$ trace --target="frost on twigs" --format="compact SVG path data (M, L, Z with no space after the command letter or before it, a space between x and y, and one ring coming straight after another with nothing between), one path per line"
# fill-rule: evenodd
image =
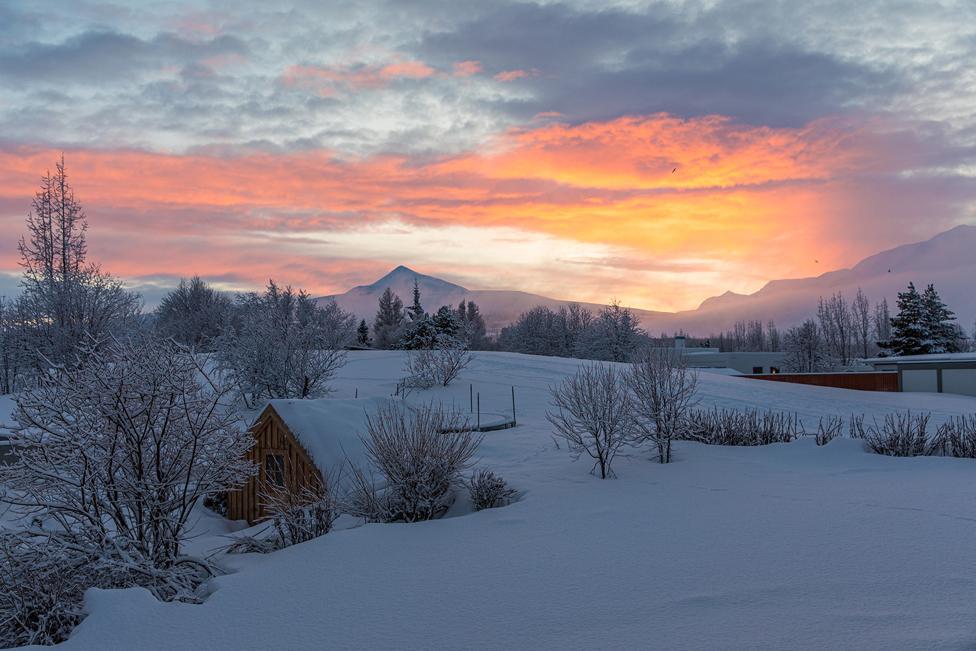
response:
M612 463L616 455L622 448L634 444L637 438L633 421L632 399L622 373L614 366L602 363L582 364L576 373L551 390L553 408L546 413L547 420L554 426L554 437L565 440L571 453L577 458L585 454L595 460L591 473L598 470L601 478L613 477Z
M347 494L347 511L353 515L377 522L415 522L440 517L452 503L455 489L462 484L462 474L469 466L482 438L471 431L462 415L433 404L412 407L399 403L392 403L368 418L364 444L370 468L368 472L354 466L351 472L351 484Z
M214 571L207 562L185 556L182 545L190 533L191 511L202 499L241 485L255 470L245 456L253 441L240 424L227 392L186 349L172 342L147 339L119 340L79 354L84 363L54 368L18 397L14 416L19 425L13 440L13 460L0 468L0 480L7 489L0 500L31 526L20 538L5 540L4 582L15 592L34 589L17 576L25 561L51 571L50 587L71 603L87 587L144 586L161 599L194 599L195 586ZM8 601L0 617L20 631L39 631L46 623L17 617ZM57 587L65 565L83 569L70 589Z
M473 507L476 511L508 505L518 496L518 492L509 486L504 479L485 469L481 469L470 477L466 484Z

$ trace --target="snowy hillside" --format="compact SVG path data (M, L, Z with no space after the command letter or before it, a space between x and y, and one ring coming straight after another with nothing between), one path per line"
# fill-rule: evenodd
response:
M892 306L898 292L904 290L910 281L921 287L933 282L945 301L957 314L960 324L968 330L976 317L976 297L971 290L971 279L976 273L976 261L972 253L976 248L976 226L962 225L922 242L905 245L870 256L851 268L828 272L816 277L772 281L751 295L729 293L708 299L696 310L676 313L664 320L670 324L668 329L683 328L692 332L711 332L726 328L736 320L749 319L772 319L782 326L792 325L814 314L819 297L840 291L851 298L859 286L873 301L886 297Z
M971 612L976 583L968 569L976 565L974 545L976 461L963 459L883 457L866 453L858 442L838 439L820 448L809 438L792 443L750 448L714 447L678 442L675 463L661 466L649 460L650 450L634 451L616 463L618 479L602 481L588 474L589 464L555 447L545 417L550 387L575 370L580 361L484 352L452 387L412 395L414 401L434 399L466 409L472 385L485 411L508 409L515 385L519 427L486 435L478 463L499 473L524 494L512 506L472 513L462 498L445 519L416 524L374 524L342 530L270 555L228 558L237 571L214 581L212 593L201 606L158 602L141 589L89 592L89 615L63 647L70 649L418 649L497 648L838 649L923 649L971 647L976 638ZM703 374L700 380L703 406L760 407L796 411L811 430L821 414L878 416L900 408L933 412L933 425L952 415L976 412L976 399L950 395L858 392ZM402 372L403 353L380 351L351 354L338 382L335 398L389 396ZM224 544L227 525L212 517L204 519L194 547L203 551Z

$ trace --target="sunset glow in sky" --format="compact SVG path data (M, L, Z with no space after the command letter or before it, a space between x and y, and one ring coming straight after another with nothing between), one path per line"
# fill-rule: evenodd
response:
M182 276L197 274L231 289L254 288L271 277L325 295L370 282L400 263L475 288L508 288L597 303L613 298L646 309L687 309L725 290L754 291L769 279L819 274L895 245L921 239L976 219L976 3L862 3L696 2L369 2L328 6L318 2L249 3L200 0L174 3L4 2L0 12L0 273L17 274L16 243L38 179L63 151L73 185L88 214L90 256L152 297Z

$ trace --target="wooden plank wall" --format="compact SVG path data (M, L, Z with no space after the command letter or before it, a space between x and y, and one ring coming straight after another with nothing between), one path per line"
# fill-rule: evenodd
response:
M266 517L260 498L261 487L265 479L264 459L267 453L282 454L285 458L286 484L290 490L297 492L306 487L313 490L321 486L321 474L307 453L274 410L269 406L249 430L257 441L246 457L258 466L258 474L247 481L241 489L228 494L228 518L233 519L246 519L251 525Z
M850 389L868 391L899 392L898 377L897 371L877 371L875 372L802 373L757 374L738 376L753 379Z

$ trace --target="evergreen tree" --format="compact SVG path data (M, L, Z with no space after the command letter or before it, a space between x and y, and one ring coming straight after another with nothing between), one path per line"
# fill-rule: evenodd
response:
M959 351L959 334L957 326L953 323L955 316L942 300L932 284L929 284L922 295L923 319L925 329L928 333L929 353L950 353Z
M487 337L485 320L481 314L478 305L472 301L467 301L465 316L463 321L465 336L471 349L481 349L485 346Z
M407 310L412 321L419 321L424 318L425 312L421 304L421 295L418 280L415 278L413 290L413 303Z
M366 319L362 319L357 329L357 341L359 345L366 346L370 346L369 328L365 320Z
M436 348L441 339L432 319L425 315L418 321L411 324L405 333L398 342L397 347L406 350L430 350Z
M375 339L375 345L380 348L390 348L395 344L399 336L399 332L404 320L403 302L388 286L379 298L378 309L374 322L373 330Z
M891 324L892 336L886 347L896 355L911 355L926 354L931 352L931 342L923 299L916 289L913 283L909 283L907 290L898 294L897 306L899 310L898 314L891 318Z
M435 315L432 320L435 328L439 335L444 337L457 338L462 334L462 325L454 311L449 306L442 306Z

